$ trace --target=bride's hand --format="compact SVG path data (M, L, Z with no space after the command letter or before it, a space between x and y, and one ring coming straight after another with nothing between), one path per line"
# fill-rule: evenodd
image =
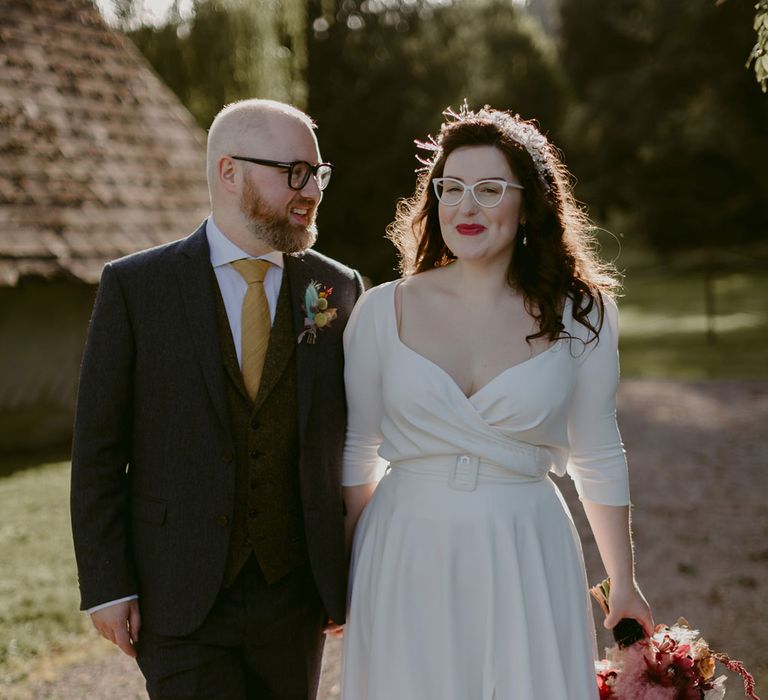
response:
M655 628L651 611L645 598L633 580L625 584L615 583L612 580L608 603L610 612L606 617L603 624L606 629L612 629L622 618L629 618L637 620L643 628L646 636L651 637Z
M337 624L329 618L323 628L323 632L327 637L342 638L344 634L344 626Z

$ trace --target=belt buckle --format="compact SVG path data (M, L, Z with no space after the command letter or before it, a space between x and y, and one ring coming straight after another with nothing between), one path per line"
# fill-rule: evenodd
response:
M477 487L479 467L479 458L475 456L466 454L457 456L454 467L450 473L448 480L449 487L455 490L466 491L474 491Z

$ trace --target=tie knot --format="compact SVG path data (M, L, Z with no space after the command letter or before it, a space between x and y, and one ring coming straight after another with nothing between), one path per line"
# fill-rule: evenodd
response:
M256 283L263 283L266 274L271 264L269 261L258 259L241 259L231 263L235 269L244 279L248 285Z

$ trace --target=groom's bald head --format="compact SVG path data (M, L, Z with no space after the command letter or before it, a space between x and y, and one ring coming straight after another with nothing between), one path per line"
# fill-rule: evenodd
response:
M223 156L239 155L270 158L259 151L274 140L275 135L283 126L292 122L304 125L312 133L316 125L308 115L293 106L272 100L258 99L250 99L229 104L220 111L214 119L209 130L207 146L207 174L210 197L213 202L218 176L219 161Z

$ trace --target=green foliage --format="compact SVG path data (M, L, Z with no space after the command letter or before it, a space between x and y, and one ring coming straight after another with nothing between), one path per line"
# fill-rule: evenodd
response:
M761 86L763 93L768 92L768 0L759 0L756 5L756 12L754 22L754 28L757 34L757 41L750 54L747 65L753 64L757 81Z
M644 237L658 250L750 242L762 237L768 225L768 211L764 194L768 187L765 154L768 150L768 106L742 65L751 44L751 10L746 3L730 2L719 5L699 1L624 0L608 3L597 0L562 0L562 61L579 101L572 112L566 151L569 163L582 184L578 192L592 207L593 214L605 222L621 218L629 223L629 233Z
M304 76L307 60L306 37L306 17L304 0L288 0L278 3L271 0L195 0L193 14L188 21L172 20L160 27L142 26L128 32L129 36L204 128L209 126L214 116L224 104L240 99L256 96L291 102L300 107L306 106L307 94Z
M525 117L538 117L546 131L558 132L567 106L563 79L552 43L525 13L503 0L459 2L438 5L425 2L356 3L345 1L329 21L317 22L310 42L309 83L309 111L317 121L323 155L338 167L320 211L321 249L357 267L376 281L395 277L396 262L393 248L384 238L385 227L394 217L396 199L413 193L416 166L414 141L438 130L446 106L458 107L466 96L472 107L487 103L521 112Z

